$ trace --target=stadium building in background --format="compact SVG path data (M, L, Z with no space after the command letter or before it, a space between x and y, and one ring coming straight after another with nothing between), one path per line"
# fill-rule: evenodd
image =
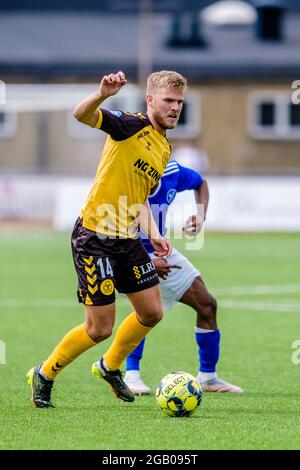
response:
M28 184L31 188L34 175L45 175L54 187L64 177L88 178L95 173L105 135L79 125L72 117L72 106L90 91L94 91L102 75L122 69L126 74L130 83L122 93L104 104L110 109L125 109L132 112L144 110L143 102L145 78L153 70L176 69L188 78L189 90L180 123L176 129L168 134L174 148L188 144L205 151L209 158L209 174L216 178L236 176L273 176L292 178L300 174L299 144L300 136L300 106L291 99L297 91L297 82L300 78L300 6L298 1L260 0L239 1L179 0L56 0L41 2L31 0L26 2L3 0L0 5L0 79L6 83L6 104L0 106L0 173L0 189L6 210L2 210L2 215L14 213L17 177L28 175ZM42 205L51 211L55 203L48 190ZM34 181L45 189L48 184Z

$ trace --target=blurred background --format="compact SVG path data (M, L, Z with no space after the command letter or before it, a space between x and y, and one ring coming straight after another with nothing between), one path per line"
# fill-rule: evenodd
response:
M77 122L72 116L72 108L83 97L97 88L101 76L122 69L130 82L121 93L107 101L104 107L112 110L143 111L146 76L153 71L164 69L177 70L187 77L190 86L179 126L168 134L174 150L174 157L181 163L195 168L207 175L211 191L211 202L207 228L218 230L300 230L300 107L298 101L300 86L300 2L296 0L211 1L207 0L39 0L0 0L0 187L0 221L2 229L17 224L53 227L58 230L70 229L91 184L106 136ZM178 196L177 203L193 203L192 194Z
M283 449L299 449L300 421L299 381L300 283L300 0L273 1L126 0L0 0L0 388L0 448L11 449ZM189 88L179 126L168 133L177 161L201 171L208 181L210 197L204 249L200 251L191 239L175 240L175 244L201 272L207 285L218 301L218 326L222 332L221 355L218 372L222 378L243 388L247 392L239 397L229 397L224 394L207 394L197 418L186 423L161 418L152 397L141 397L135 407L123 407L90 377L90 364L105 352L109 343L104 342L84 354L64 372L54 393L55 410L47 415L32 412L25 376L27 370L44 359L68 330L82 322L82 309L76 301L76 276L71 257L70 232L94 177L106 134L78 123L72 116L72 109L77 102L98 87L101 76L122 69L130 82L120 93L105 102L105 107L112 110L144 111L145 79L152 70L173 69L187 76ZM198 353L193 340L195 316L188 306L179 303L147 339L142 374L145 382L154 389L164 375L176 369L197 375ZM193 190L176 195L174 225L180 228L182 207L193 209ZM116 326L132 309L127 299L118 296Z

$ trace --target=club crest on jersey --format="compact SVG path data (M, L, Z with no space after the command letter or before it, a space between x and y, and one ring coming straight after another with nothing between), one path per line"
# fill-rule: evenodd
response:
M110 113L117 117L121 117L122 113L121 111L110 111Z
M166 197L168 204L171 204L175 197L177 193L178 192L174 189L170 189L167 193Z

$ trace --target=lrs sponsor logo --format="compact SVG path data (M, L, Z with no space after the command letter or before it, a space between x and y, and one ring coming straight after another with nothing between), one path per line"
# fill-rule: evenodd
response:
M148 274L150 272L155 270L155 268L153 262L147 262L146 264L140 265L140 268L142 275Z
M141 277L140 271L138 266L134 266L133 268L133 272L136 278L136 279L140 279Z
M136 278L136 279L140 279L141 277L146 275L152 271L155 271L155 269L154 265L151 261L144 264L138 266L134 266L132 269L133 269L133 272Z

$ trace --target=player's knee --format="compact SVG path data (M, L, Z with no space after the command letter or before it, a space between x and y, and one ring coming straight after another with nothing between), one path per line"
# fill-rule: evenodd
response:
M163 318L163 313L162 309L159 308L155 310L154 309L147 313L142 316L140 316L140 320L141 322L144 326L153 327Z
M211 295L209 297L209 308L211 312L211 314L215 317L216 317L217 307L217 302L215 298Z
M110 337L112 333L112 329L110 328L100 328L96 325L87 325L86 329L89 336L94 342L99 343Z
M202 318L204 317L207 319L215 320L216 318L217 306L217 302L215 298L210 294L206 297L206 298L199 309L199 313Z
M163 316L163 311L164 310L160 309L156 311L153 317L153 319L154 325L158 323L162 320Z

